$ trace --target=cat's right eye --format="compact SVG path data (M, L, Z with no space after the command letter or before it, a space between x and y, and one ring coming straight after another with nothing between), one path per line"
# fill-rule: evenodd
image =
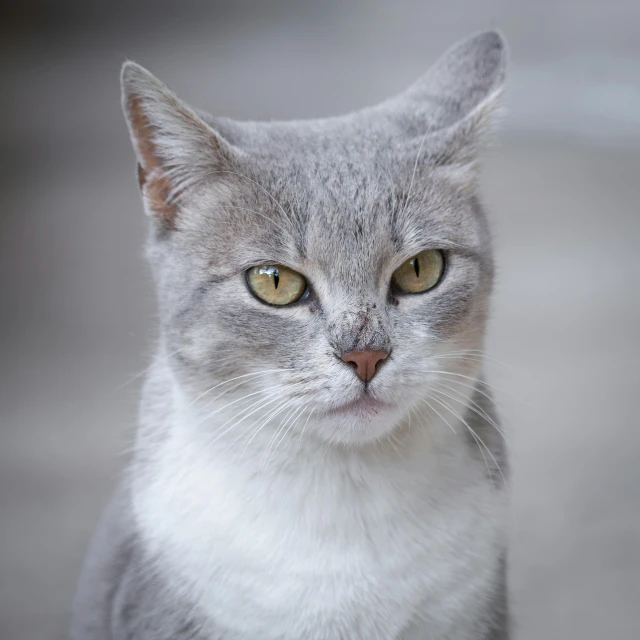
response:
M282 306L294 303L302 297L307 289L307 283L302 275L282 265L261 265L250 268L246 273L246 279L249 288L256 297L271 305Z

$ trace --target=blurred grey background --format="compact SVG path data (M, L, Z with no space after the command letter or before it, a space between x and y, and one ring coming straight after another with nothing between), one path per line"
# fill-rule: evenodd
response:
M0 265L0 634L1 640L60 640L65 637L70 601L87 541L132 438L140 379L154 342L154 298L141 249L145 226L134 175L134 160L119 107L118 71L126 57L144 64L189 102L219 115L258 119L330 115L360 107L400 90L425 71L431 60L457 39L485 27L501 26L511 43L513 61L506 100L509 112L499 144L487 156L484 189L494 224L499 273L488 353L503 363L492 367L491 380L499 388L513 456L513 532L511 582L520 640L640 638L640 434L637 411L640 310L640 258L640 4L635 0L540 0L528 3L503 0L234 1L218 2L25 0L3 4L0 67L2 71Z

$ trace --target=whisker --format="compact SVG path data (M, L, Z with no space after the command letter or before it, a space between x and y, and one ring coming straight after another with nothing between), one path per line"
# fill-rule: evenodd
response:
M240 454L239 462L253 440L260 431L272 420L294 403L295 399L288 398L283 400L264 417L254 422L243 434L254 428L253 434L246 441Z
M275 389L281 388L281 385L275 385L264 389L247 394L223 406L218 408L207 415L198 422L195 426L198 426L203 423L207 421L217 414L229 407L245 400L248 398L258 395L262 395L266 394ZM290 386L290 388L297 386L298 383Z
M300 417L303 416L308 406L303 405L299 411L295 412L293 416L290 420L290 423L288 427L284 432L280 438L274 445L273 451L267 463L267 467L268 466L272 457L275 453L278 447L284 440L295 424Z
M478 441L472 431L472 435L475 440L484 462L488 474L491 476L491 471L488 462L484 453ZM447 420L434 408L429 405L432 410L435 411L438 416L453 430L453 429L449 424ZM437 402L443 407L448 408L441 402L436 398L432 398ZM453 432L457 435L455 431Z
M217 437L209 444L211 446L238 424L261 409L279 400L277 397L265 402L261 397L248 407L236 414L232 418L216 429L214 433ZM231 422L233 423L221 433L218 432L222 429Z
M285 428L287 423L291 416L295 414L299 407L293 406L287 413L285 417L281 422L279 426L270 440L263 454L261 462L259 466L259 470L261 471L267 468L265 461L271 449L271 448L281 431L281 430ZM271 459L271 455L269 455L268 460L269 462Z
M156 366L156 362L154 358L154 361L147 367L138 373L132 376L130 379L119 385L114 389L114 392L118 392L134 382L148 373ZM181 349L180 348L168 354L161 351L160 354L163 359L167 359L178 353Z
M482 449L480 449L480 444L483 446L491 458L502 479L505 486L507 485L506 479L501 469L501 468L492 452L476 432L471 427L465 419L459 414L447 403L437 398L432 398L434 400L447 409L467 428L476 441L481 452L482 453ZM492 474L487 464L487 469L490 475ZM486 461L484 454L482 454L483 457Z
M459 395L470 404L467 404L459 398L445 394L453 400L459 403L468 409L472 411L489 423L498 433L508 446L509 444L505 435L498 424L495 421L481 406L471 399L466 397L463 393L442 383L439 383L433 386L434 390L444 393L440 388L441 386L450 391Z
M405 459L398 448L397 449L396 443L401 444L397 437L393 432L389 432L386 439L389 442L400 459L404 460Z
M512 366L484 353L480 350L461 350L459 351L448 352L444 354L433 355L434 359L442 358L451 359L462 359L466 358L483 362L488 361L513 370Z
M303 428L300 433L298 441L298 446L300 447L301 445L303 436L307 426L317 406L313 405L311 410L303 427Z
M221 386L231 383L240 379L245 379L251 377L259 377L273 373L292 371L293 369L276 369L264 370L257 372L253 372L237 376L219 383L211 387L192 400L187 407L190 407L203 397ZM227 389L224 393L217 396L211 401L213 402L223 395L228 392Z
M472 382L476 384L476 385L480 385L489 389L492 389L502 394L506 394L506 391L488 383L478 378L457 373L449 371L438 370L430 369L429 373L445 375L454 376L459 377Z
M231 442L225 451L226 451L236 443L255 426L259 424L264 420L268 420L271 413L277 411L280 406L290 400L289 398L282 399L280 396L263 403L262 400L258 400L259 407L250 412L249 414L243 417L243 421L261 409L269 405L279 401L275 408L272 407L267 413L267 416L263 415L260 416L250 424ZM255 406L255 402L252 406Z
M421 402L425 403L428 408L441 418L441 419L457 437L458 434L453 427L444 416L437 411L430 403L430 402L425 399Z

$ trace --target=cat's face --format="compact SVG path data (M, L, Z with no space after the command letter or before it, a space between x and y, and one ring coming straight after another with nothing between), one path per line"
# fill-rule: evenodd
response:
M414 411L421 412L432 388L446 372L471 373L476 361L461 354L481 347L492 275L491 255L485 219L475 195L474 146L502 77L504 46L497 34L485 34L449 52L431 74L428 87L444 87L440 105L416 100L426 90L420 83L399 98L369 110L336 119L295 123L245 124L201 119L137 66L124 69L125 106L138 155L147 210L155 219L151 253L159 290L163 331L170 364L188 397L225 397L237 404L237 418L258 428L272 422L284 429L339 443L362 443L387 436ZM456 94L446 71L462 71L468 75Z

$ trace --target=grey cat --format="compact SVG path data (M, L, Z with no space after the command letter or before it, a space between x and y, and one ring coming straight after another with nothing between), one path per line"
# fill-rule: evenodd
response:
M73 640L421 639L438 640L507 640L509 624L506 583L506 464L503 441L482 371L484 334L494 271L487 222L477 196L478 152L502 89L507 49L501 34L487 31L451 48L422 79L396 98L342 117L296 122L236 122L194 111L143 68L128 62L122 70L123 107L137 157L139 183L150 222L149 256L157 285L161 325L158 352L145 387L135 456L93 540L80 583L71 633Z

